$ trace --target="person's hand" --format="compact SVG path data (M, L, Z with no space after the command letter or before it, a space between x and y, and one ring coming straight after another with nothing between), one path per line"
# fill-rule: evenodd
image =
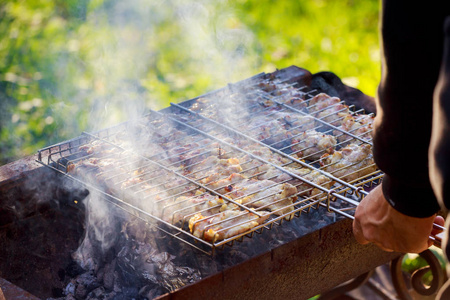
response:
M445 220L440 216L433 215L427 218L417 218L408 216L401 213L394 209L386 200L384 196L380 185L376 188L363 199L358 206L355 213L355 219L353 223L353 232L356 239L360 244L366 244L371 242L375 244L385 251L393 251L405 253L419 253L430 247L433 243L429 239L430 234L436 234L440 231L433 229L433 222L443 226Z

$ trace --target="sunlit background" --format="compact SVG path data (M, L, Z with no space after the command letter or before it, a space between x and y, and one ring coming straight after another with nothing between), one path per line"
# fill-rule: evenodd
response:
M270 72L293 65L307 69L312 72L329 71L336 73L344 82L373 96L380 77L380 62L378 36L378 18L379 4L378 0L362 1L278 1L260 0L256 1L192 0L53 0L0 1L0 165L33 153L41 148L79 135L84 131L95 131L143 114L148 109L161 109L170 103L183 101L262 72Z

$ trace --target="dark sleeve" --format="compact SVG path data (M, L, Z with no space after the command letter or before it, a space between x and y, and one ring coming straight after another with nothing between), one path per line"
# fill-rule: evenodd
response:
M430 175L432 186L442 208L450 209L450 16L446 18L445 27L445 34L443 58L441 70L437 86L435 91L434 100L432 135L430 146Z
M383 191L386 198L395 209L407 215L418 217L429 217L438 211L439 207L431 186L428 174L428 150L431 136L433 91L437 82L441 62L443 43L443 23L446 13L446 1L436 2L432 5L415 5L408 1L396 1L382 0L381 23L382 77L378 90L377 105L377 115L374 128L374 155L376 163L386 174L383 180Z

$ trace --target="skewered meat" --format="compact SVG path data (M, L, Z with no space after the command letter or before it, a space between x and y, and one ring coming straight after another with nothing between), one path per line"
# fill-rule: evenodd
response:
M279 122L281 121L268 116L262 116L249 120L248 124L244 125L244 131L251 135L253 137L260 141L264 141L267 143L272 143L282 141L290 138L291 134L285 129L283 122Z
M275 168L270 168L267 172L257 178L261 180L267 179L279 183L283 182L287 182L297 188L297 195L307 197L316 195L322 192L321 190L297 178L293 177L289 174L285 172L279 170ZM294 174L307 180L326 189L330 189L334 182L324 175L317 171L307 168L302 168L284 167L284 170Z
M324 175L317 171L306 168L299 169L292 169L291 172L307 180L308 181L320 186L326 189L330 189L335 182ZM320 189L313 186L305 182L298 179L294 179L296 180L289 182L297 187L299 197L300 196L309 197L317 195L323 193Z
M204 147L212 142L209 140L201 140L203 141L188 143L184 143L168 150L169 159L173 162L182 162L195 157L201 154L208 155L213 155L217 153L217 149L214 148L210 149L205 149Z
M314 128L314 118L310 116L305 116L298 114L294 113L280 112L276 112L275 116L279 122L281 122L291 135L296 135L302 133L306 131Z
M230 185L248 178L243 175L238 173L233 173L228 177L208 184L208 187L213 189L223 194L227 192L222 190L225 189L230 186Z
M285 86L287 87L277 89L273 94L276 96L277 101L281 102L296 108L297 109L303 109L307 107L307 105L305 99L305 93L302 92L297 89L296 89L291 86Z
M240 115L236 115L235 112L236 107L245 107L249 105L248 101L246 101L246 97L240 94L233 94L227 95L227 101L225 102L218 98L208 98L204 97L198 98L196 102L191 105L190 109L197 112L206 118L210 118L223 123L228 124L234 124L246 116L250 112L245 109L240 111Z
M189 227L194 236L198 237L210 242L214 242L226 239L248 231L253 228L263 223L270 215L264 212L262 217L260 217L255 214L236 210L228 210L212 216L206 217L200 213L193 216L189 221Z
M102 181L111 176L120 176L120 178L126 178L127 174L127 170L123 166L117 159L113 158L106 158L90 157L90 158L82 160L76 163L69 164L67 168L67 172L75 174L79 176L90 176L94 175L95 179Z
M372 125L374 121L374 116L370 115L356 115L356 116L349 114L343 119L342 124L339 128L343 130L361 138L367 141L371 140L372 138L371 134L372 130ZM334 135L338 137L338 142L343 146L354 141L354 138L347 134L340 132L342 131L334 130Z
M243 146L242 149L250 153L272 163L276 165L282 165L291 162L291 160L277 153L272 152L269 148L256 144L249 144L251 145Z
M217 115L217 109L215 105L217 103L213 103L209 98L201 97L200 97L191 105L190 109L197 112L206 117L209 117Z
M230 192L225 195L245 205L272 211L277 215L287 214L293 210L293 206L289 206L295 201L295 197L294 197L297 192L296 188L290 184L286 183L280 184L270 180L265 180L245 179L234 184L229 188Z
M332 97L325 93L319 93L319 94L315 96L311 99L309 103L308 110L311 113L321 111L325 109L341 102L341 100L337 97Z
M105 151L109 152L113 152L116 147L115 147L110 144L105 143L101 141L95 140L90 143L83 145L79 147L79 150L82 151L86 152L88 154L92 154L101 152L105 152Z
M316 130L309 130L291 140L293 144L291 148L298 157L314 161L318 159L325 153L333 153L337 142L334 136L315 131Z
M253 103L254 101L257 105L250 109L251 112L254 113L258 111L260 111L264 108L272 107L276 105L276 104L272 99L271 97L263 96L259 95L254 98Z
M278 88L278 85L276 83L269 81L265 81L258 83L257 87L266 92L270 93L274 91Z
M323 121L331 124L335 126L339 126L343 117L349 113L349 109L347 105L341 103L341 99L337 97L331 97L324 93L320 93L314 97L310 100L308 110L312 114L317 118ZM318 124L322 125L319 121Z
M238 173L242 171L242 168L239 163L239 159L235 158L221 159L216 156L209 156L204 160L190 168L189 172L193 178L198 179L202 179L202 183L206 183L219 180L214 178L207 179L212 175L217 176L216 174L226 175L230 175L233 173Z
M262 166L258 168L258 173L263 173L257 177L260 180L271 180L278 183L285 182L286 182L292 179L292 178L289 174L269 165L262 165ZM285 167L286 170L289 167Z
M371 146L367 144L358 145L354 144L350 144L339 151L335 151L332 155L328 154L324 154L321 158L320 163L324 170L345 181L350 182L361 178L377 170L373 158Z
M302 109L307 107L306 103L304 98L299 96L292 96L284 101L284 103L293 107L297 109Z
M223 211L237 209L236 205L232 203L228 203L220 197L198 190L194 196L189 196L185 195L178 197L172 202L167 203L161 209L161 217L166 221L175 224L184 219L188 221L195 213L200 212L205 216L216 214Z
M231 165L230 168L224 169L227 171L222 172L218 172L212 173L208 172L208 176L203 178L198 181L201 183L207 185L211 183L215 183L220 182L218 181L224 182L229 179L225 176L233 174L237 172L241 172L242 170L241 166L239 165Z

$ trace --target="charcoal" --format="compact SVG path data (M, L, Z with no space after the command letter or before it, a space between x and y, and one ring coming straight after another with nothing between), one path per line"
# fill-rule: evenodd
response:
M98 287L89 293L86 298L89 299L94 299L99 298L106 293L104 287Z
M117 299L133 299L137 298L137 297L139 293L139 289L136 287L133 286L129 287L124 287L122 292L121 297L114 298Z
M83 298L91 291L96 288L100 286L100 284L97 280L96 275L91 272L86 272L77 277L76 283L77 283L76 289L75 292L75 296L82 299Z
M139 296L144 298L151 299L152 299L162 294L162 291L160 287L148 285L144 285L139 291Z
M114 271L116 266L116 260L113 260L112 262L106 265L104 269L103 282L104 286L107 291L109 291L113 290L114 287L115 277ZM97 276L99 276L98 273Z
M114 292L118 293L122 292L122 286L119 280L118 279L118 273L115 273L115 282L113 290Z
M55 297L61 297L65 294L64 293L62 288L53 287L55 288L52 288L52 295Z
M85 285L81 284L78 284L75 291L75 297L78 299L84 299L88 293L88 291Z
M282 226L275 226L270 230L266 230L261 234L255 234L250 238L245 238L243 243L236 243L231 247L226 247L217 251L214 257L196 253L189 245L173 239L147 226L140 219L131 219L122 223L121 229L110 248L104 250L88 240L83 241L84 251L72 256L77 260L67 265L64 271L64 287L63 291L65 298L56 299L152 299L163 294L176 290L245 261L320 228L336 220L336 215L327 212L326 208L322 207L303 214L300 218L295 218L289 222L284 222Z
M72 279L67 285L65 288L64 293L67 295L73 295L75 294L76 286L76 280L74 279Z

